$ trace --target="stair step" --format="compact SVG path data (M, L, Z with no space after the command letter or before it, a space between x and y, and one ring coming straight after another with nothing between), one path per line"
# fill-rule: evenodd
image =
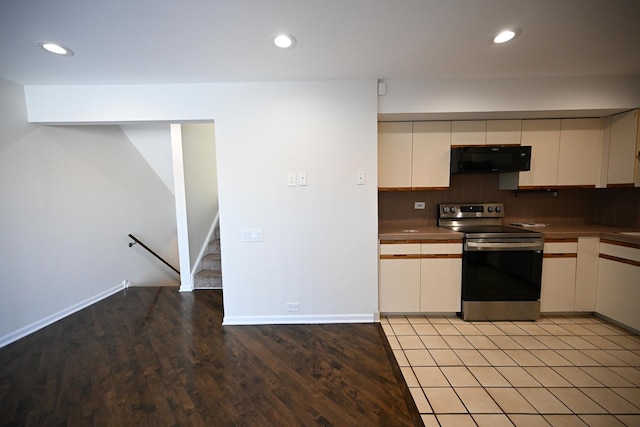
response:
M217 253L218 254L208 254L203 257L201 261L201 270L219 270L221 267L221 254Z
M194 288L205 288L222 289L221 257L220 240L220 230L218 225L214 230L211 240L208 243L204 255L201 260L198 267L199 270L194 277Z
M194 284L195 288L222 288L222 275L220 270L202 270L195 274L194 280Z
M220 240L218 239L213 239L208 243L206 253L209 254L220 254Z

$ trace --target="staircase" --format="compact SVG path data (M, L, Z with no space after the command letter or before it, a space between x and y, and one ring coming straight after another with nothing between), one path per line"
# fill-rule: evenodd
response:
M195 289L222 289L221 255L220 244L220 231L218 225L214 230L212 238L209 243L194 278L194 285Z

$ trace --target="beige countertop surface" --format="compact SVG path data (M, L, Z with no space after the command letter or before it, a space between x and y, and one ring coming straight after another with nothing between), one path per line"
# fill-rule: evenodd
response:
M386 225L379 228L379 238L382 241L401 240L462 240L464 234L434 225L428 226L410 227Z
M552 239L560 239L584 237L598 237L623 242L640 245L640 230L625 228L586 224L576 225L555 225L551 224L543 227L522 227L528 230L540 232L544 234L545 238ZM382 225L379 229L379 239L382 241L409 241L432 240L462 240L463 233L453 231L445 228L434 225L408 227L400 225ZM623 234L629 232L637 232L637 235Z

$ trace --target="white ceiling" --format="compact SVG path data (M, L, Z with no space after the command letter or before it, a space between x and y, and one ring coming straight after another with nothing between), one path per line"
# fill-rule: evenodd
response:
M184 0L0 0L0 77L25 85L185 83L239 81L357 79L498 78L502 77L640 75L640 0ZM58 57L40 50L35 43L42 40L58 42L75 50L74 57ZM513 26L523 29L520 36L507 45L493 45L490 38L502 28ZM279 50L271 44L271 37L281 31L293 34L299 42L293 50Z

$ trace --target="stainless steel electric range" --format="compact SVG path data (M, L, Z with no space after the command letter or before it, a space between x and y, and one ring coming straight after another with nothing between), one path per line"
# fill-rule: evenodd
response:
M530 230L503 225L504 207L502 203L484 203L482 204L440 204L438 217L440 226L464 233L463 242L462 275L462 306L461 317L465 320L534 320L539 317L542 264L544 239L542 233Z

